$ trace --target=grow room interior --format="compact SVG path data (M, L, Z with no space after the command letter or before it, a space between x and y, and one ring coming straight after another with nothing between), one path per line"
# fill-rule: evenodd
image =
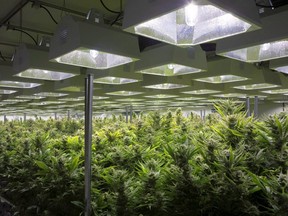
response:
M75 0L64 1L48 0L12 0L1 5L0 18L0 49L1 53L0 102L2 119L17 119L32 118L36 116L49 117L80 117L84 115L84 94L85 90L84 79L89 74L93 74L94 89L93 94L93 114L102 116L114 113L125 113L127 109L135 111L163 110L180 108L190 111L210 113L212 108L211 104L219 99L230 98L246 104L248 99L252 114L256 100L257 116L286 110L288 83L286 74L288 65L286 40L288 33L279 23L288 17L286 1L270 1L266 0L225 2L215 1L190 1L188 5L183 1L156 1L152 3L145 1L105 0L80 2Z
M0 215L54 216L81 215L113 216L240 215L267 215L288 216L288 118L285 113L288 109L288 28L284 25L288 17L288 0L52 0L0 0L0 205Z

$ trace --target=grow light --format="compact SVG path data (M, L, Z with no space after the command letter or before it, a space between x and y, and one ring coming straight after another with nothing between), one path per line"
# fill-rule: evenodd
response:
M268 90L262 91L263 93L272 94L288 94L288 89L276 89L274 90Z
M201 71L201 69L190 67L185 66L177 64L164 64L166 65L156 66L158 67L149 68L142 70L139 71L139 73L150 74L154 75L167 76L172 76L183 75L187 74L196 73Z
M284 40L266 43L259 45L249 47L235 50L221 53L218 54L229 58L230 58L246 62L252 62L250 63L257 62L266 61L268 60L280 58L288 56L288 39Z
M259 100L260 99L265 100L263 99L267 98L267 96L261 95L247 95L239 98L255 97L257 96Z
M75 17L67 16L62 19L61 23L58 24L57 29L51 41L50 52L50 58L60 63L98 69L105 69L132 62L139 58L138 38L133 35L124 32L118 29L112 28L98 23L94 23L88 20L81 20Z
M186 91L182 93L189 94L193 94L197 95L206 94L212 94L220 92L220 91L215 90L203 89L199 89L201 90Z
M20 96L16 96L16 98L23 99L29 99L33 100L34 99L42 99L46 98L42 96L28 95L22 95Z
M180 102L176 103L169 103L168 106L171 107L181 107L191 105L190 103L184 102Z
M145 88L160 89L164 90L171 89L184 88L189 86L187 85L180 84L168 83L161 83L163 84L158 84L146 86L144 86Z
M257 26L259 18L257 9L253 3L253 2L246 0L241 2L232 2L229 0L225 1L201 0L197 1L177 0L160 0L156 1L144 0L129 0L126 4L123 26L125 30L168 43L176 45L192 45L199 44L221 38L223 38L249 31ZM228 13L229 9L230 10L237 14Z
M164 98L162 99L169 98L173 98L178 97L176 95L162 94L159 94L155 95L151 95L145 96L143 97L152 98L156 98L161 99Z
M277 70L275 71L281 72L287 74L288 74L288 57L284 58L282 58L270 61L269 64L270 69Z
M237 86L233 87L236 89L247 90L255 90L259 89L274 88L279 86L277 85L265 83L261 83L259 84L253 84L249 85Z
M181 98L177 98L174 100L186 101L188 101L201 100L205 98L193 97L183 97Z
M280 67L277 67L273 69L277 71L279 72L283 72L282 73L288 74L288 66L284 66Z
M66 96L69 94L62 93L48 92L40 92L42 93L37 93L33 95L37 96L52 97L59 97Z
M137 82L140 80L125 78L114 77L108 76L109 77L104 77L96 79L95 78L93 82L96 83L111 84L118 85Z
M126 98L122 99L116 99L116 101L123 102L137 102L145 100L144 99L130 98Z
M58 72L54 71L38 69L28 69L20 73L16 74L16 76L28 78L37 79L48 80L57 81L62 80L76 76L75 74Z
M57 89L57 90L61 91L70 92L84 92L84 87L80 86L76 86L70 85L72 86L69 86Z
M93 100L100 100L109 99L109 97L103 96L93 96ZM78 99L84 100L86 98L82 97L78 97Z
M8 90L0 89L0 94L12 94L18 92L15 90Z
M13 60L13 73L16 76L35 79L46 80L50 80L54 81L63 80L80 74L80 69L75 67L65 65L58 64L54 62L50 62L48 56L49 51L48 47L40 46L35 46L23 44L19 44L21 45L16 49L15 54Z
M18 102L16 103L21 102L27 102L31 100L25 99L7 99L2 101L7 102Z
M72 102L77 101L81 101L84 99L76 98L60 98L59 101L63 101Z
M114 91L116 92L111 92L105 94L111 95L122 96L129 96L142 94L144 92L130 91Z
M217 84L221 83L225 83L241 81L247 80L249 79L244 77L233 75L222 75L220 76L215 76L203 78L195 79L196 80L202 82L213 83Z
M212 95L216 97L227 98L242 98L247 96L245 94L235 93L226 93L228 94L224 94Z
M33 88L41 85L42 84L34 83L23 82L13 81L0 81L0 87L4 87L19 88Z
M36 103L38 102L33 103L29 103L29 105L34 106L42 106L49 105L58 104L62 104L66 102L59 102L53 101L55 102L51 101L46 101L48 102L44 102ZM52 108L51 106L50 108Z
M135 61L135 59L118 55L111 54L91 49L79 48L78 50L72 51L57 58L54 59L59 63L85 67L89 68L100 69L106 69Z
M1 101L0 104L1 106L15 104L19 102L12 101L14 102L8 101Z
M287 103L288 101L274 101L274 103L279 103L284 104L282 103Z
M165 104L165 107L168 103L168 101L158 100L154 101L147 101L145 102L145 106L149 105L150 106L155 106L158 105L156 106L160 105L159 106L163 105L164 106Z

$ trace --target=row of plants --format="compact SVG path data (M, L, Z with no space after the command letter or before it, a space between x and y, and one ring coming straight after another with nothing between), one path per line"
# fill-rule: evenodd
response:
M288 208L288 118L285 114L274 115L260 121L246 115L243 106L229 101L223 101L215 104L216 112L203 119L193 113L185 117L180 109L163 113L157 112L134 114L133 122L127 123L122 115L101 119L96 117L93 121L92 164L92 197L93 215L102 216L144 216L231 215L272 215L287 216ZM84 184L84 140L83 121L67 120L58 121L50 119L46 121L39 120L22 122L18 121L7 122L0 125L0 176L1 194L17 206L15 215L41 215L74 216L83 214Z

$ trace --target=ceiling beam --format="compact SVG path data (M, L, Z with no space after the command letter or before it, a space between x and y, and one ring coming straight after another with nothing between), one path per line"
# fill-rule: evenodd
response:
M19 3L10 11L8 13L0 22L0 27L1 27L8 22L9 22L9 20L23 8L29 1L30 0L23 0Z

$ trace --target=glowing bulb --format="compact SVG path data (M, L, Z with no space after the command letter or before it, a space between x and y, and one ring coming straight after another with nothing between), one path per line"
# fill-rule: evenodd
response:
M198 6L192 3L190 4L189 5L185 7L185 20L187 24L187 25L192 26L193 26L197 23L198 11Z
M172 64L168 64L168 69L172 70L173 68L174 70L174 65Z
M43 70L44 74L48 74L48 71L47 70Z
M270 49L271 44L270 43L266 43L262 45L263 52L264 51L266 51Z
M98 56L99 52L95 50L90 50L89 52L92 58L96 58Z

